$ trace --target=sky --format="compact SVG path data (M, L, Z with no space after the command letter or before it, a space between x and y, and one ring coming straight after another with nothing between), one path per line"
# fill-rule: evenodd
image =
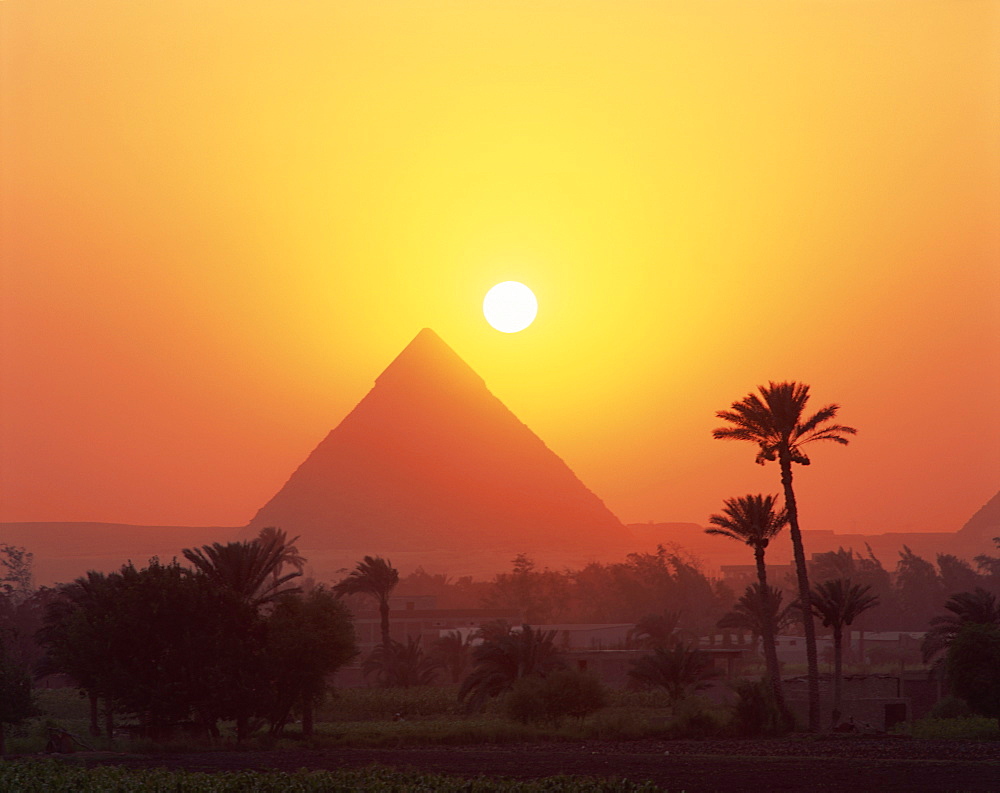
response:
M841 404L840 420L860 431L849 446L819 445L795 475L802 528L852 532L955 531L1000 488L1000 6L995 0L573 1L278 2L179 0L163 3L4 1L0 16L0 520L242 526L371 387L375 378L422 327L432 327L623 521L706 522L728 496L780 490L777 468L755 466L752 446L711 439L717 412L771 379L809 382L815 406ZM523 281L539 298L536 323L518 334L499 334L481 316L485 291L505 279Z

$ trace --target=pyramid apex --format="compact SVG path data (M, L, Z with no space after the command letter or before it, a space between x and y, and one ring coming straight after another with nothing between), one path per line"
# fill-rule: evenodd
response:
M416 335L376 379L376 383L399 377L427 379L445 377L450 380L455 379L471 379L479 385L485 385L482 379L432 328L423 328Z

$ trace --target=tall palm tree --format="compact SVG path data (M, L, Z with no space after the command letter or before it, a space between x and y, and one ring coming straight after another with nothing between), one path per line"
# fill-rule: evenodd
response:
M948 598L945 607L952 614L932 617L930 629L925 636L922 645L922 655L925 663L950 646L963 625L970 623L1000 625L1000 603L995 595L985 589L978 587L971 592L958 593Z
M756 564L759 587L757 594L760 599L760 634L762 639L766 665L775 701L780 710L785 710L780 671L775 645L775 625L771 618L777 614L768 601L772 595L772 589L768 586L765 561L765 552L770 542L788 523L787 511L776 507L777 496L756 494L724 500L723 514L712 514L709 519L711 527L705 529L706 533L726 537L744 543L753 549Z
M713 429L714 438L741 440L755 443L759 447L756 462L760 464L777 460L780 468L790 535L792 540L800 601L809 603L810 590L792 478L792 463L807 465L811 462L802 449L805 445L818 441L831 441L841 444L849 443L847 436L856 434L855 428L830 423L839 411L839 405L829 404L807 418L804 413L809 397L809 385L793 382L770 383L766 386L758 386L759 394L752 393L732 405L730 410L718 411L715 415L733 425ZM803 619L808 667L809 693L809 726L812 731L819 730L819 689L815 629L810 610L803 609Z
M262 542L260 537L250 541L234 542L224 545L216 543L195 549L183 549L183 554L193 565L195 570L203 574L222 589L230 592L240 600L256 608L274 602L283 595L301 592L299 588L284 585L303 574L298 570L282 575L277 574L287 560L289 544L284 542L284 531L280 537L273 536Z
M338 597L355 594L366 594L376 598L379 607L382 639L381 645L389 648L391 640L389 633L389 596L399 581L399 574L390 561L379 556L373 557L366 555L349 574L332 588Z
M834 641L834 695L833 712L835 721L839 718L842 695L842 649L843 627L851 625L859 615L879 604L879 598L871 593L871 586L854 584L848 579L835 579L818 583L812 590L809 601L812 613L821 619L824 626L832 628Z

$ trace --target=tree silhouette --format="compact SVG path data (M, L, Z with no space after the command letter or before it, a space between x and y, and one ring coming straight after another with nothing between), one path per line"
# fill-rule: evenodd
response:
M0 757L5 753L5 727L9 725L14 726L37 714L32 692L31 677L27 668L18 663L8 652L0 634Z
M963 625L954 638L946 656L946 668L948 679L955 694L965 700L973 711L987 717L996 718L1000 726L1000 626L993 624L980 624L968 622Z
M770 542L788 523L788 515L784 509L776 509L776 496L756 494L724 500L723 514L712 514L708 520L712 526L705 529L706 533L730 538L748 545L754 552L759 586L755 593L760 601L759 614L759 634L762 639L766 665L776 705L784 712L785 704L781 682L781 675L775 645L775 623L771 620L777 616L776 609L771 607L769 599L773 590L768 586L765 561L765 552Z
M250 541L232 542L225 545L215 543L196 549L183 549L183 555L199 571L221 590L230 592L241 601L256 608L271 603L283 595L301 591L298 587L284 586L291 580L302 575L300 569L280 576L281 567L299 558L293 544L297 538L287 542L283 530L265 529L258 538Z
M782 607L783 593L776 588L768 585L767 597L762 597L761 586L758 581L749 585L731 609L717 623L717 627L749 631L755 638L763 636L763 623L765 619L773 626L774 634L778 635L784 628L800 620L800 611L795 603Z
M366 555L347 576L333 587L333 591L339 596L358 594L366 594L376 598L379 607L382 641L382 646L389 647L391 640L389 633L389 596L400 580L398 571L392 567L390 561L379 556L373 557Z
M675 704L690 694L709 687L713 681L722 675L722 671L715 668L710 658L695 646L677 642L671 649L655 647L652 654L643 656L631 662L632 667L628 673L631 678L641 685L649 687L663 687L667 692L671 703Z
M813 589L810 596L811 611L822 620L824 626L832 628L834 641L835 662L833 711L835 720L839 718L842 695L842 649L843 627L851 625L857 616L879 604L878 597L870 593L870 587L854 584L848 579L835 579L817 584Z
M653 614L647 615L637 621L629 632L629 637L636 640L642 645L650 648L655 647L668 647L679 640L678 634L681 615L681 611L675 610L673 611L666 611L661 614Z
M984 589L978 587L971 592L958 593L949 597L944 606L952 614L936 616L930 620L930 628L924 638L921 649L925 664L950 646L961 629L966 624L1000 625L1000 605L996 596Z
M502 634L497 630L491 630L489 639L473 649L473 670L462 683L458 693L459 702L466 702L469 710L480 710L488 699L499 695L510 689L516 680L529 675L545 676L547 672L563 667L564 663L554 644L555 631L539 631L528 625L524 625L518 630L510 630Z
M266 620L267 666L270 682L265 699L269 701L268 715L271 735L280 735L295 709L301 710L303 735L308 736L313 733L313 711L327 690L330 676L355 656L356 649L353 622L346 606L322 585L304 594L281 596Z
M762 465L770 461L778 461L780 469L790 534L792 540L800 601L809 603L810 591L805 553L799 525L797 505L793 487L792 463L807 465L811 462L802 449L807 444L819 441L830 441L841 444L850 442L846 436L857 434L854 428L831 423L840 408L835 404L826 405L807 419L804 414L809 397L809 385L793 382L770 383L766 386L758 386L759 394L752 393L733 403L730 410L718 411L715 415L733 425L713 429L714 438L748 441L758 446L756 462ZM810 610L804 609L803 618L808 667L809 695L809 726L812 731L819 730L819 690L815 630Z
M425 686L434 684L438 671L444 666L438 658L423 651L419 637L408 636L405 644L391 639L389 645L377 645L362 666L365 677L375 672L378 684L384 687L408 688L412 686Z
M452 683L458 684L468 668L471 651L471 634L463 638L462 634L457 630L453 630L435 640L432 646L431 654L449 674Z

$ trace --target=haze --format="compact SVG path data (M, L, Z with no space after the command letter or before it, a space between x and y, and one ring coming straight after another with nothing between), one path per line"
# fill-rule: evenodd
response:
M954 531L997 491L1000 462L1000 171L1000 12L996 3L572 2L258 5L230 2L94 3L0 3L2 213L0 323L0 520L239 526L247 522L422 327L432 327L623 521L704 521L733 493L777 491L776 472L752 465L752 450L711 440L716 412L770 379L808 382L817 406L833 401L859 434L849 447L817 449L813 467L796 473L804 527L848 532ZM539 296L539 319L521 334L498 334L481 317L484 291L503 280L522 280Z

